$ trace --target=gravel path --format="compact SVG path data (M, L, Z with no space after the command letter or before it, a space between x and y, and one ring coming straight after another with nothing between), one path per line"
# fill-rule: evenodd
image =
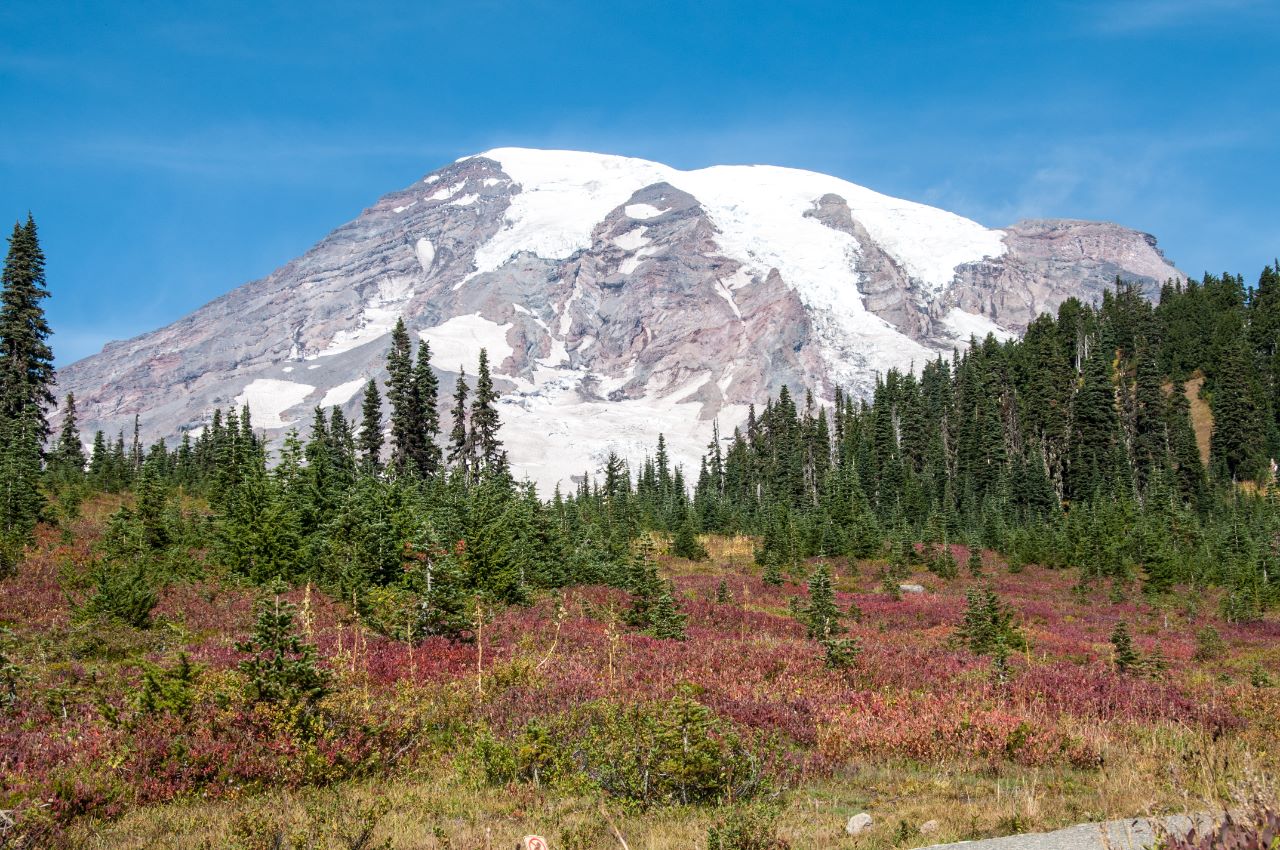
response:
M1026 834L930 846L921 850L1041 850L1147 850L1155 843L1151 820L1144 818L1131 819L1078 825L1047 833ZM1207 825L1212 821L1203 815L1197 819L1183 814L1157 819L1169 831L1175 833L1187 832L1195 825Z

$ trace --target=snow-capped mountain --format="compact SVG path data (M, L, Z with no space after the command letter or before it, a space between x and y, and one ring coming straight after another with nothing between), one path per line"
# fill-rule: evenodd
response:
M823 174L770 166L718 166L686 172L645 160L589 153L504 148L465 158L389 195L266 278L246 284L165 328L116 344L61 371L59 390L75 392L84 430L127 431L138 413L145 439L199 429L215 407L248 403L256 426L276 438L295 426L305 433L315 406L339 405L356 416L363 384L372 376L382 379L390 329L401 316L415 334L429 342L447 394L460 367L473 374L480 349L487 348L502 390L503 434L515 468L545 489L597 467L611 449L637 461L663 431L676 459L695 466L717 419L724 435L782 385L866 393L883 370L909 367L965 344L970 336L1018 334L1032 318L1074 295L1090 301L1119 274L1151 289L1180 274L1160 253L1152 237L1111 224L1061 220L1024 221L998 231L936 208L901 200Z

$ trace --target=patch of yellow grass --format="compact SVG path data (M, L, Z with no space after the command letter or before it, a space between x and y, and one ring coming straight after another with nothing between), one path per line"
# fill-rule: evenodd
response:
M1081 822L1181 811L1213 811L1231 802L1232 793L1248 785L1257 793L1259 778L1275 774L1275 757L1240 739L1220 739L1173 724L1135 729L1102 745L1106 760L1099 770L946 764L928 767L891 761L852 767L843 775L802 785L782 796L776 830L796 850L824 850L836 846L883 850L1020 832L1049 830ZM705 846L707 827L727 814L725 809L672 808L637 811L568 789L549 789L521 783L501 788L483 787L443 757L403 779L353 782L326 789L280 792L236 800L179 803L130 812L117 822L83 827L70 841L72 847L130 850L162 846L179 850L303 846L317 849L350 847L350 836L371 825L372 846L388 845L396 850L474 850L512 847L524 833L544 834L557 850L617 847L601 805L634 850L684 850ZM873 830L855 841L842 832L848 817L863 810L873 815ZM1082 726L1075 731L1082 736L1101 736L1102 730ZM922 836L919 826L937 820L937 830ZM1263 786L1265 799L1277 799L1275 787Z
M1200 395L1205 380L1203 375L1197 373L1185 383L1185 393L1190 406L1190 416L1202 464L1207 464L1209 460L1213 419L1208 403Z

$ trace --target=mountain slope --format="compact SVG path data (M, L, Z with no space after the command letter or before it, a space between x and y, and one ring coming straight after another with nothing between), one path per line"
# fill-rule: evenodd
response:
M144 437L173 436L200 427L215 406L248 403L256 425L276 437L292 426L305 428L314 405L341 405L354 414L364 380L382 376L388 333L398 316L430 344L447 393L459 368L473 371L480 347L486 347L500 379L504 433L516 469L546 487L597 466L610 449L638 459L662 430L676 459L694 465L717 418L727 434L748 409L784 385L867 393L879 371L921 363L978 335L1019 333L1030 319L1072 295L1091 300L1119 273L1150 288L1180 274L1159 252L1152 237L1106 223L1031 220L996 231L942 210L886 196L824 174L766 166L719 166L687 172L643 160L586 153L506 148L464 158L387 197L266 278L244 285L169 326L106 349L61 371L61 392L75 391L84 428L117 432L139 415Z

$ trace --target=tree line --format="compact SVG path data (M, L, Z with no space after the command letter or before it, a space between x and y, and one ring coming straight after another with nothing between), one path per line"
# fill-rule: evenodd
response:
M920 558L915 544L965 543L999 550L1015 569L1024 562L1080 567L1083 581L1109 581L1117 593L1138 582L1151 593L1165 593L1177 584L1223 584L1232 618L1254 618L1276 601L1278 516L1271 461L1280 449L1280 264L1266 268L1254 288L1231 274L1165 285L1155 305L1122 280L1094 306L1072 299L1032 322L1021 340L974 339L966 352L879 376L871 399L858 400L838 390L830 407L784 389L729 436L715 434L693 480L669 456L664 438L635 470L612 454L597 475L584 472L571 492L543 496L511 474L488 356L481 350L473 389L460 374L451 399L443 399L427 341L414 345L402 321L392 331L384 381L366 384L358 423L338 408L316 409L306 434L291 430L274 453L253 426L248 407L215 411L199 433L184 433L177 445L141 445L137 420L131 436L96 434L85 453L72 396L65 399L60 433L50 441L48 419L55 376L41 301L48 296L36 225L30 217L10 235L0 307L0 571L14 569L38 521L69 516L91 492L132 492L108 529L100 591L147 594L168 577L195 569L190 553L252 582L315 581L405 635L464 634L475 600L520 604L540 590L593 582L626 587L642 600L638 623L651 606L670 632L674 614L652 567L652 548L632 545L646 531L671 532L678 555L703 557L699 532L758 534L758 559L770 578L812 556L878 558L902 565ZM1188 385L1213 413L1209 457L1200 457Z
M1226 585L1232 618L1253 618L1276 601L1280 578L1277 548L1280 531L1272 460L1280 451L1280 268L1279 264L1266 268L1252 289L1232 274L1164 285L1156 305L1119 279L1096 306L1069 299L1054 314L1037 317L1020 340L974 339L965 353L924 363L919 373L891 371L878 378L872 398L862 401L837 391L831 408L818 405L809 393L799 404L786 387L725 441L713 440L701 462L693 498L699 526L707 531L761 535L760 563L793 564L814 555L870 557L908 549L905 542L962 543L998 549L1016 563L1080 566L1084 580L1109 580L1119 589L1140 580L1147 591L1164 592L1177 583ZM1191 397L1206 404L1212 419L1208 456L1202 459L1192 415Z

